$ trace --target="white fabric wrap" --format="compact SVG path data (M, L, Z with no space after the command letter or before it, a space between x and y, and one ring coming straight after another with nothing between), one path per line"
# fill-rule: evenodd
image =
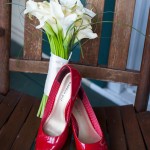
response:
M67 60L53 54L51 54L49 65L48 73L47 76L45 84L44 93L44 94L48 96L50 92L53 82L58 72L61 68L63 66L68 63L69 59Z

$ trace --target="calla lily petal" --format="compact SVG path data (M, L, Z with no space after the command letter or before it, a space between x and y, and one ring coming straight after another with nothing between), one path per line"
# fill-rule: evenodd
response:
M51 3L50 14L51 15L55 18L57 19L61 19L64 18L64 15L60 4L55 2L51 1L50 5Z
M83 5L80 0L77 0L77 5L78 7L83 8Z
M96 14L92 11L86 8L84 8L85 12L85 14L86 14L93 18Z
M71 8L75 6L77 0L60 0L60 4L61 4L66 7L69 8Z
M26 14L35 10L38 8L37 3L31 0L30 0L26 2L26 8L24 12L24 14Z
M85 38L92 39L96 39L94 38L98 37L96 33L92 33L94 32L90 29L86 28L87 29L80 30L77 35L78 40L81 40Z
M67 31L71 24L73 24L73 21L74 23L77 19L77 15L76 14L72 14L68 16L64 18L65 19L61 21L62 26L64 31L64 36L65 36Z

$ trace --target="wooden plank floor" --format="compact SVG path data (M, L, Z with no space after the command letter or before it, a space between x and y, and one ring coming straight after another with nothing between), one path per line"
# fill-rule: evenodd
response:
M124 106L116 107L118 106L108 107L95 107L94 109L102 129L105 135L110 150L149 150L150 148L150 112L147 112L136 114L133 106L131 105L127 105L129 106Z
M34 147L35 140L40 122L40 119L36 117L36 115L39 105L40 101L31 96L20 93L15 91L11 91L5 96L0 95L0 150L29 150ZM119 107L115 106L111 107L95 107L94 109L102 129L105 135L110 150L145 150L150 149L150 112L146 112L142 113L136 115L133 106L129 105L130 106L123 106ZM75 145L72 139L72 134L70 129L70 133L67 141L62 150L70 150L68 149L76 150Z
M2 120L0 123L0 149L2 150L15 149L27 149L29 150L32 145L34 139L37 133L37 131L40 121L40 119L36 117L36 113L38 109L39 103L40 102L36 100L33 97L19 93L14 91L10 91L7 95L8 96L5 96L0 104L0 120Z
M40 119L36 117L37 112L39 107L40 101L35 98L31 96L20 93L12 90L5 96L0 95L0 150L30 150L32 146L35 142L35 138L37 134L38 128L40 123ZM70 132L68 140L64 146L63 149L65 150L69 150L71 141L71 132Z

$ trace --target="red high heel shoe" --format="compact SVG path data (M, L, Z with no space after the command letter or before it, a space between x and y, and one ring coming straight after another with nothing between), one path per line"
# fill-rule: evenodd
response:
M77 150L106 150L108 149L105 141L104 136L98 122L94 112L86 95L83 89L81 88L80 88L77 99L74 104L72 114L71 120L72 122L72 127Z
M64 145L68 135L68 126L70 121L73 105L80 87L81 78L79 74L76 70L72 68L68 65L66 65L61 68L56 77L52 86L52 89L49 96L41 122L36 140L36 150L60 150L63 146Z

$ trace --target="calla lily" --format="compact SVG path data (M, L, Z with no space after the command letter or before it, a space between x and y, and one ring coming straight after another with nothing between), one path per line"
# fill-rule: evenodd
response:
M96 33L92 33L94 32L90 29L86 28L87 29L80 30L80 33L79 31L77 35L77 39L76 43L79 39L79 41L85 38L91 39L95 39L97 36L97 34Z
M89 15L92 19L96 14L92 11L86 8L84 8L85 12L85 14Z
M60 0L60 4L63 6L67 7L68 8L73 8L75 5L77 1L78 0Z
M80 0L77 0L77 5L78 7L83 8L83 5Z
M41 2L37 2L39 3L32 1L34 0L29 0L28 2L27 0L26 6L26 10L25 8L24 14L25 14L29 13L27 14L35 16L39 21L40 23L41 24L36 27L38 28L42 28L47 20L50 20L51 23L53 23L56 21L49 15L50 5L49 3L45 1L43 3Z
M34 2L34 0L28 0L26 4L26 8L24 12L25 14L29 14L31 16L35 16L39 21L39 25L35 28L43 28L46 32L48 36L49 41L51 45L51 48L60 51L61 50L65 52L67 51L68 52L67 56L65 53L65 57L69 57L70 50L69 50L73 44L77 42L77 38L79 40L86 38L93 39L97 37L97 34L92 32L91 20L96 14L91 10L88 9L84 7L80 0L50 0L50 2L45 1L41 2ZM56 43L60 43L57 46ZM52 48L54 46L56 48ZM59 54L58 51L57 54Z
M56 2L52 1L51 0L50 6L50 10L49 14L55 18L59 20L60 19L64 18L64 15L60 4Z
M72 14L68 16L64 18L65 19L61 21L64 35L65 38L66 34L66 33L71 24L73 24L73 22L75 22L77 18L77 15L76 14Z

